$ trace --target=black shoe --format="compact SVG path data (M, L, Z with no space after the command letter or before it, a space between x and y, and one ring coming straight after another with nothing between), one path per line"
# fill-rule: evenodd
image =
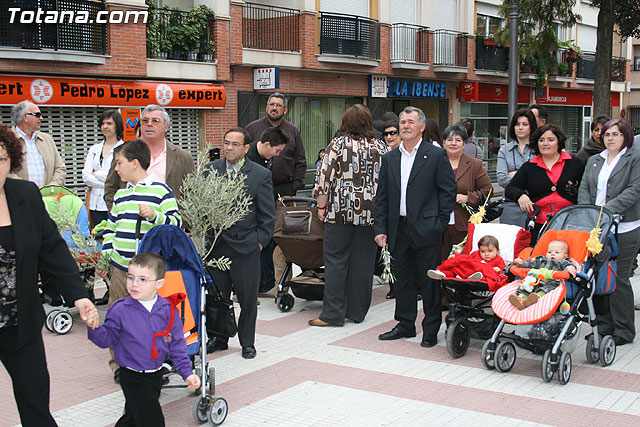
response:
M621 346L631 342L619 336L615 335L613 335L613 340L616 345L617 346Z
M411 332L404 332L399 329L395 327L390 331L379 335L379 340L396 340L402 338L411 338L416 336L416 335L415 331Z
M114 372L114 382L117 384L119 384L120 380L119 378L120 374L120 368L117 368Z
M228 349L228 343L224 341L217 337L213 337L208 340L206 349L208 354L215 352L215 351L226 350Z
M242 357L246 359L252 359L256 357L256 353L257 353L255 348L252 344L252 346L246 346L242 348Z
M428 348L434 347L437 343L437 337L433 337L423 336L421 343L421 347Z

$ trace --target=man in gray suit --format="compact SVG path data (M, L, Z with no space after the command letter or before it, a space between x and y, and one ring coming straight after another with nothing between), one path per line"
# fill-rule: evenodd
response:
M242 358L251 359L256 356L255 342L255 328L257 313L257 298L260 279L260 253L264 246L269 243L272 237L276 217L273 196L271 171L245 158L250 147L251 137L243 128L236 127L228 130L224 136L223 148L224 158L213 161L205 167L215 171L219 174L224 174L231 170L235 173L245 175L245 190L252 200L248 214L221 235L212 252L212 257L218 259L221 255L231 259L231 267L229 271L211 270L214 282L224 296L229 297L233 286L241 308L238 324L238 335L242 350ZM214 336L207 345L208 352L228 349L227 337Z
M457 186L451 166L445 151L429 143L423 143L422 135L426 125L426 117L419 108L408 106L400 115L399 125L402 142L398 148L383 156L375 204L375 242L383 248L387 244L393 258L392 270L397 279L395 284L396 304L394 319L399 322L392 330L379 336L379 340L391 340L416 336L415 322L417 315L416 292L416 282L422 291L424 316L422 323L423 335L421 345L426 348L436 346L441 317L440 284L427 277L427 270L435 268L440 262L443 233L448 223L456 200Z

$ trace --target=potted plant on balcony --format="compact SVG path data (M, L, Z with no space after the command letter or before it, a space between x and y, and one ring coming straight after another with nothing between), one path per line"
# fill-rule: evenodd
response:
M213 46L209 41L208 26L210 21L216 15L211 9L204 5L201 5L188 12L183 26L182 43L185 50L190 61L195 61L199 52L204 55L213 53Z

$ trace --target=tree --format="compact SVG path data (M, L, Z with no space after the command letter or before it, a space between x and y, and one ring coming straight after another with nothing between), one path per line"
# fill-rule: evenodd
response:
M610 116L611 63L614 25L618 26L616 30L623 40L629 37L640 37L640 22L637 18L640 14L640 2L636 0L592 0L592 6L599 7L598 21L594 86L594 117L601 115Z
M560 46L556 32L557 25L560 24L565 27L571 27L581 20L581 16L572 10L576 0L518 0L519 5L518 44L519 53L523 63L532 68L538 73L537 87L544 86L548 72L558 70L557 52ZM509 7L512 0L503 0L499 13L506 19L509 15ZM508 26L498 35L502 42L506 44L509 40L509 31Z

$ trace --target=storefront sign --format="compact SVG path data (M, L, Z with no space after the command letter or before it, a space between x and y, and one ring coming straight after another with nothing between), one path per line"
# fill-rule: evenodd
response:
M474 102L497 103L508 103L508 86L506 85L491 84L476 82L462 82L458 85L457 92L457 97L460 102ZM518 89L518 103L529 104L529 87L519 86Z
M123 140L127 141L136 138L135 129L136 125L139 123L140 119L141 109L124 109L123 107L120 111L124 124L124 136Z
M557 88L548 88L548 91L539 94L536 90L536 96L535 101L540 104L559 105L585 105L590 106L593 102L593 95L592 91L586 90L581 90ZM610 102L611 106L620 106L620 94L617 92L611 92L610 97Z
M412 80L389 79L388 97L415 98L421 98L436 99L445 98L446 83L440 82L422 81Z
M254 80L253 89L279 89L279 68L275 67L270 68L258 68L254 69Z
M369 75L369 96L377 98L383 98L387 97L387 76L377 76Z
M219 109L225 108L226 96L224 87L220 85L200 84L188 84L164 82L102 80L88 80L84 79L17 77L8 76L3 78L0 84L0 104L13 105L27 98L37 104L64 106L134 106L143 107L150 104L156 104L166 107L212 108Z

